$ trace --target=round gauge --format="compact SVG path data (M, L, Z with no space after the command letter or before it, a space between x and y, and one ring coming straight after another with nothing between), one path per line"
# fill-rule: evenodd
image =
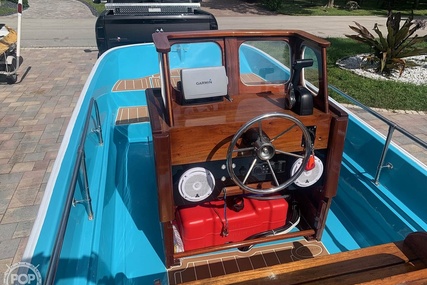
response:
M294 182L297 186L302 187L308 187L312 185L318 181L321 177L323 172L323 164L321 160L316 156L314 156L315 161L315 165L313 169L309 170L304 170L301 174ZM291 175L294 175L298 170L301 166L302 162L302 158L300 158L296 160L292 166L291 171Z
M215 180L213 174L208 170L202 167L197 167L186 170L182 175L179 180L178 188L181 196L186 200L192 202L198 202L203 200L209 197L213 191L215 186Z

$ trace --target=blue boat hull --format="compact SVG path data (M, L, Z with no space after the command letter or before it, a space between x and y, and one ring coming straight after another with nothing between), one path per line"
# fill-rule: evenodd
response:
M56 284L168 284L162 229L159 216L156 173L154 157L153 137L149 121L135 124L116 125L115 121L120 107L133 106L147 106L145 90L115 92L111 91L118 80L126 78L139 78L160 72L156 56L141 56L148 54L156 54L153 44L138 45L113 49L103 54L96 64L83 90L72 117L51 176L43 202L24 257L39 266L43 277L46 273L67 192L78 150L78 146L91 98L95 99L98 105L104 141L100 146L98 136L95 132L89 133L84 144L88 182L90 187L94 219L89 221L87 207L78 204L71 208L56 275ZM427 209L423 203L427 197L427 168L414 161L393 144L385 159L393 164L393 170L384 170L378 185L372 183L380 153L385 139L354 116L350 114L337 196L333 200L322 241L328 252L335 253L400 240L412 231L427 230L426 218ZM79 178L75 191L77 200L84 199L84 180ZM95 112L92 111L89 129L95 128ZM204 65L198 61L195 66Z

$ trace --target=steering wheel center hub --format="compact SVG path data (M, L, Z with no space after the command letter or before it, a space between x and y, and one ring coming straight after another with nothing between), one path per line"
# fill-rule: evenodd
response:
M255 148L258 158L264 161L269 160L273 158L275 154L275 147L269 142L267 142L263 139L258 139L255 143Z
M228 148L226 160L226 167L231 179L242 189L251 193L264 195L274 193L283 190L295 181L301 174L304 170L312 149L304 146L311 146L311 137L309 132L303 123L296 118L290 115L282 113L267 113L253 118L243 125L240 128L233 137ZM277 153L294 157L301 158L301 165L289 176L285 176L281 173L277 172L273 165L274 157ZM287 152L280 148L287 145L285 142L286 138L281 138L299 129L303 136L303 142L301 151ZM266 179L270 181L265 188L256 186L252 187L253 182L250 178L252 173L257 171L256 164L262 160L270 176ZM248 167L246 173L237 173L234 167L233 158L249 153L255 154L251 163ZM269 129L270 134L274 134L271 139L266 131L263 130L263 122L265 126L277 120L283 120L283 123L277 124L277 135ZM281 125L288 127L282 130L280 129ZM259 181L263 183L268 181Z

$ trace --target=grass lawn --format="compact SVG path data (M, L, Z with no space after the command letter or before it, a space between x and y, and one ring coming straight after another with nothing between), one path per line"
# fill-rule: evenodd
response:
M372 107L407 110L427 111L427 85L418 86L413 84L402 83L391 81L374 80L357 75L349 71L340 68L335 65L336 61L341 58L358 54L370 52L369 47L356 42L350 39L342 38L328 38L332 45L328 50L328 82L345 92L366 105Z
M87 5L92 8L92 10L97 12L99 15L103 10L104 12L104 4L102 3L98 4L94 4L92 0L77 0Z
M293 15L310 16L314 15L335 16L387 16L387 4L381 5L382 0L369 0L357 1L362 3L358 9L354 10L350 10L346 7L346 3L350 0L334 0L334 8L325 8L325 5L329 2L326 0L293 0L291 1L282 1L281 7L277 11L282 14L289 15ZM396 6L392 7L392 11L398 11L405 15L410 15L412 10L413 10L415 16L427 16L427 3L425 0L420 2L418 8L414 10L413 9L412 1L394 1ZM276 1L274 0L261 0L268 4L268 1Z
M9 1L4 0L0 0L0 16L5 15L10 15L17 12L17 4Z

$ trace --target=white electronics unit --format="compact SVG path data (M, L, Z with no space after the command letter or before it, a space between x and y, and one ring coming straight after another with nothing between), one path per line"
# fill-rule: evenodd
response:
M181 79L182 89L183 95L185 100L190 100L208 98L223 96L227 95L227 91L228 79L226 75L225 68L224 66L218 66L214 67L205 67L201 68L181 69Z

